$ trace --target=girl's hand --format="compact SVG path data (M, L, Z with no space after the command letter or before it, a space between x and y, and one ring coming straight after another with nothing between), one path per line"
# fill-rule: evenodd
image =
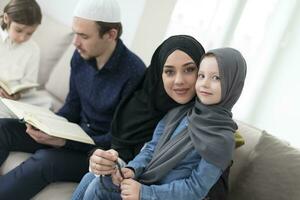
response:
M132 179L124 179L121 183L121 194L122 200L139 200L140 198L140 194L141 184L138 182Z
M113 173L112 176L112 181L115 185L119 186L122 181L124 180L120 173L118 169L116 169L116 173ZM133 170L130 169L125 167L126 168L122 168L121 170L123 174L125 179L127 179L134 178L135 174Z

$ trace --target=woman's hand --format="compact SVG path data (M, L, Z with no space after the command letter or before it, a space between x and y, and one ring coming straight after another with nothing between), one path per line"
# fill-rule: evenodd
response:
M90 171L97 175L107 175L115 173L116 166L116 162L118 158L118 152L112 149L106 151L99 149L95 150L89 160Z

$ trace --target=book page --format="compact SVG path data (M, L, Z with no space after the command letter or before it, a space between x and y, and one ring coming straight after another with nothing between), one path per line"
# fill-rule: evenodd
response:
M24 115L32 114L38 116L43 116L54 119L63 121L67 121L67 119L63 117L57 115L51 111L49 109L33 105L12 100L9 99L1 98L1 100L5 106L15 114L17 118L21 119L24 118Z
M6 81L2 80L0 80L0 87L6 91L10 96L12 93L10 89L9 85Z
M95 144L88 134L84 132L82 128L77 124L69 122L53 119L54 118L51 119L46 116L25 115L24 118L25 121L30 124L48 134L52 136L58 137L62 138L76 141L91 144Z
M5 81L1 80L0 82L0 86L10 95L11 95L18 92L29 89L34 88L39 86L39 84L35 83L28 82L12 81Z

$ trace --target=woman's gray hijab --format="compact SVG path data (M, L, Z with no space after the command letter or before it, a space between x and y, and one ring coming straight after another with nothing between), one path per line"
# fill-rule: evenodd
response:
M152 158L144 171L137 179L144 184L151 184L156 183L160 180L183 159L186 155L194 149L208 162L224 170L228 167L232 159L234 147L235 147L234 134L237 128L236 124L232 119L231 109L238 99L242 91L246 75L246 63L240 52L231 48L224 48L208 51L203 58L211 54L215 57L218 63L219 71L221 82L221 102L217 104L208 106L203 104L197 99L195 103L190 103L171 110L164 118L166 126L162 135L156 147ZM188 128L184 129L180 134L171 139L170 138L184 116L188 117L189 124Z

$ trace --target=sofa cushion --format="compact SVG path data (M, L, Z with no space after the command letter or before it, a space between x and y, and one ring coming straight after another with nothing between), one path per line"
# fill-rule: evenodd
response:
M78 183L70 182L59 182L55 183L52 183L46 187L40 192L36 195L34 197L32 200L66 200L71 199L71 197Z
M53 68L65 51L72 41L73 35L71 28L65 25L46 15L43 15L42 23L41 24L33 35L33 38L37 43L40 48L41 52L40 66L39 71L38 81L41 85L45 84L48 79L49 75Z
M2 165L0 169L0 175L6 174L8 172L12 169L16 167L20 164L25 160L30 157L31 154L30 153L16 152L10 152L9 156L8 157L4 163Z
M62 102L64 102L69 89L70 64L71 58L75 49L74 45L69 45L69 46L64 53L59 61L55 66L49 77L49 79L46 84L45 87L47 90L49 92Z
M248 157L249 163L239 175L237 178L238 182L234 185L231 192L230 199L235 200L298 200L300 197L300 192L299 188L300 182L300 151L290 146L285 142L280 140L264 131L258 143Z

